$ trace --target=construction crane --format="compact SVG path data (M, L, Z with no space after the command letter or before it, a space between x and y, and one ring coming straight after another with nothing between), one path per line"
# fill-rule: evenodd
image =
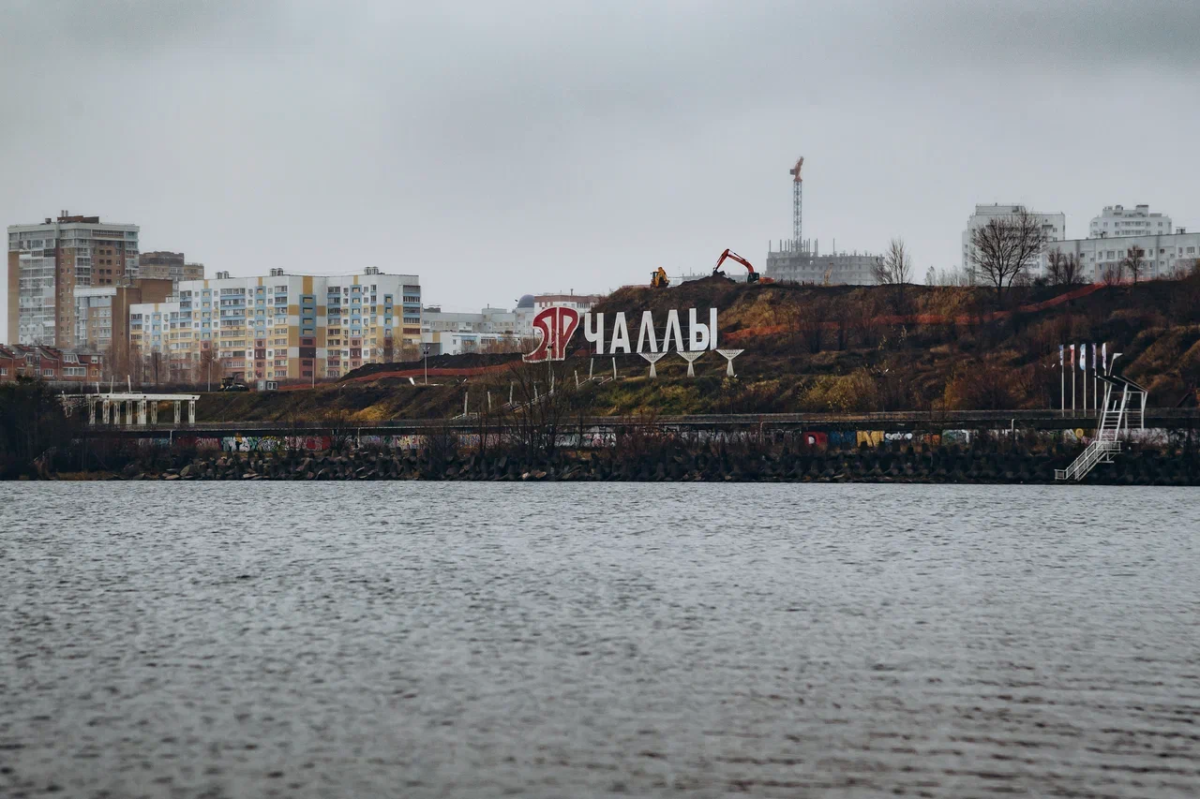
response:
M803 187L801 172L805 159L801 156L797 161L794 167L789 170L789 174L793 177L793 245L796 249L800 249L802 240L802 209Z
M774 279L763 277L758 273L748 260L727 248L721 255L713 269L712 276L724 276L724 273L719 271L726 259L730 259L746 267L749 272L747 279L747 283L775 283Z
M665 288L670 285L670 281L664 269L660 266L656 271L652 272L652 275L650 285L651 288Z

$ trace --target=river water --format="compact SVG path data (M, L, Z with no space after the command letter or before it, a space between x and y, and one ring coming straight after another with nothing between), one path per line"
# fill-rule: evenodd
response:
M95 797L654 796L1189 796L1200 792L1200 491L1156 488L724 484L258 483L4 484L0 493L0 795Z

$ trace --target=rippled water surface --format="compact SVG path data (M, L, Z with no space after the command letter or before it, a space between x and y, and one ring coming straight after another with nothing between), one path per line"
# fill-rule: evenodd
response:
M0 795L108 797L639 796L1183 796L1200 794L1200 493L1195 490L843 485L562 485L342 483L164 484L0 484Z

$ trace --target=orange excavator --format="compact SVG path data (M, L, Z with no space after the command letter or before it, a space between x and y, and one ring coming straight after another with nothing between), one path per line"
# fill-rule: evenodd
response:
M721 255L716 264L713 270L713 276L724 276L725 273L718 271L727 258L733 260L747 268L749 272L747 279L747 283L761 283L766 284L775 282L773 278L763 277L757 272L748 260L727 248Z

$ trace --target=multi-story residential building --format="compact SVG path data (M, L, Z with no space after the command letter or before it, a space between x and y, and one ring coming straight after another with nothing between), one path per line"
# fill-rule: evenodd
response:
M147 379L155 383L178 383L191 381L201 367L200 359L192 357L190 344L192 330L180 323L180 302L176 301L137 303L130 308L129 334L131 349L139 355ZM204 368L210 369L209 374L199 376L212 378L212 371L216 371L218 379L222 374L215 363L205 363ZM239 362L236 369L230 371L244 372L244 366Z
M139 259L139 276L143 278L172 280L176 285L181 281L203 280L204 276L204 265L199 263L187 263L183 253L177 253L165 251L141 252Z
M1140 236L1123 236L1116 240L1109 238L1095 238L1068 240L1054 243L1051 247L1069 256L1075 256L1082 265L1084 278L1092 282L1099 282L1110 278L1131 279L1131 275L1122 271L1121 262L1136 248L1145 264L1138 279L1172 278L1190 271L1200 258L1200 234L1187 232L1181 228L1176 233L1164 235Z
M1171 218L1160 213L1151 213L1148 205L1138 205L1131 209L1127 209L1120 205L1105 207L1100 215L1091 220L1088 234L1089 238L1104 238L1171 234L1173 231Z
M129 308L133 304L165 302L172 293L172 281L168 279L140 279L126 280L121 285L81 287L75 289L75 327L74 339L77 346L109 354L111 366L120 371L128 371L130 351L129 328Z
M73 216L64 210L56 219L46 218L42 224L8 226L8 340L13 343L54 345L64 349L73 346L76 327L74 291L76 287L116 285L124 279L138 277L138 225L101 223L99 217Z
M97 353L61 350L46 346L12 345L0 345L0 382L14 381L19 378L40 379L53 384L79 385L100 381L102 377L103 357Z
M533 296L535 314L549 307L566 307L573 308L581 313L585 313L604 299L604 295L576 295L572 293L566 294L546 294Z
M533 338L534 299L529 296L527 305L520 305L511 311L498 308L485 308L479 313L457 313L443 312L440 307L426 307L422 315L422 340L430 355L496 351L518 351L523 341Z
M972 244L972 235L974 231L985 227L991 220L1012 218L1026 210L1023 205L976 205L975 211L969 219L962 235L962 267L965 274L974 282L976 269L975 264L976 251ZM1060 212L1047 214L1028 211L1031 215L1037 219L1050 242L1065 240L1065 214ZM1026 269L1031 272L1036 271L1045 260L1044 256L1030 260L1026 265Z
M405 355L415 359L421 336L421 296L418 276L386 274L371 266L362 275L320 276L289 275L282 269L272 269L267 277L241 278L219 271L214 279L179 282L177 302L136 305L130 308L130 338L144 354L157 353L168 356L176 372L216 369L223 375L242 374L246 380L300 381L339 377L364 364L399 360Z

